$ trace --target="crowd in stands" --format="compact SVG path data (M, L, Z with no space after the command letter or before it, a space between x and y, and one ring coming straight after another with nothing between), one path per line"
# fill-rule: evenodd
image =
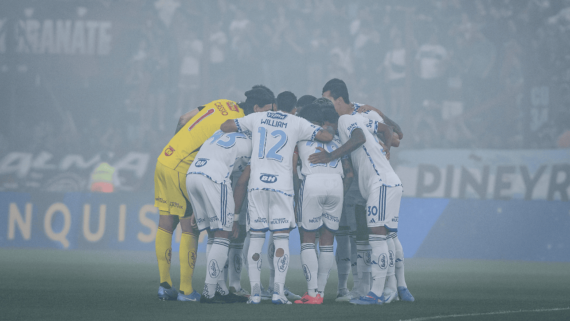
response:
M145 1L125 1L135 13L126 14L124 42L113 47L125 51L120 65L121 85L114 101L102 98L101 103L109 104L113 114L102 113L87 120L77 118L76 106L60 109L58 121L42 120L30 131L27 127L15 126L14 132L0 134L0 141L12 141L13 136L29 138L27 149L71 152L83 149L113 151L136 150L157 153L173 134L178 115L213 99L224 98L240 101L245 90L256 84L264 84L277 93L289 89L299 97L308 93L318 97L325 82L334 77L345 79L351 93L351 100L376 106L402 125L405 135L401 148L501 148L516 149L565 147L570 128L570 41L570 1L564 0L436 0L432 1L252 0L183 1L171 0Z

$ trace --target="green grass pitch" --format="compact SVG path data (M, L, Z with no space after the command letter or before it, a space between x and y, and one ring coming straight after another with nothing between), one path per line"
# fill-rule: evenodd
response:
M381 306L355 306L335 303L337 277L336 270L332 271L325 294L325 303L321 306L274 306L268 301L254 307L244 304L208 305L173 301L165 302L157 300L158 272L153 252L116 252L0 249L0 320L245 320L383 320L570 320L570 263L513 262L507 261L408 259L406 263L406 275L408 286L417 301L413 303L396 302ZM286 285L297 294L304 294L306 285L297 256L292 259ZM194 286L200 292L203 286L205 271L203 260L204 254L200 253L200 261L194 276ZM172 276L177 288L179 275L177 253L173 253ZM249 288L245 271L242 286ZM267 282L267 270L261 280Z

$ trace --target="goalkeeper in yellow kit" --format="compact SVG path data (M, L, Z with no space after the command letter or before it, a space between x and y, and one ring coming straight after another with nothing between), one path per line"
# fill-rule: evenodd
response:
M247 100L239 105L232 101L223 99L213 101L182 116L177 127L176 134L164 148L158 158L154 177L155 187L155 205L160 211L159 225L155 242L155 247L160 277L158 296L161 300L198 301L201 295L192 288L192 277L197 256L198 232L191 224L192 208L189 202L186 186L186 174L202 144L216 131L220 129L220 125L227 120L239 118L252 112L266 111L272 108L274 101L274 96L270 89L263 86L255 86L245 93ZM179 292L173 287L170 272L172 233L180 221L182 235L179 252L181 267L180 285Z

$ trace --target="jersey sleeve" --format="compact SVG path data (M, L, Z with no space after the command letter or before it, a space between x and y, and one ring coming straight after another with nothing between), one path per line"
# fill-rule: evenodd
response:
M379 122L377 121L372 120L368 120L368 121L366 125L366 129L372 134L377 134L378 132L378 126Z
M320 126L317 126L312 124L308 121L304 119L300 118L299 119L299 123L298 134L299 132L298 140L314 140L315 137L318 131L322 129Z
M370 110L368 111L361 114L361 115L366 118L372 120L385 124L385 122L382 116L381 116L376 112L374 110Z
M350 115L343 115L339 118L338 125L338 129L339 131L343 131L348 135L346 136L350 137L352 132L356 129L361 128L362 127L358 124L358 120L354 117Z
M251 133L253 126L255 114L251 114L249 115L238 119L234 119L234 121L238 129L238 132L242 132L242 133L250 131Z

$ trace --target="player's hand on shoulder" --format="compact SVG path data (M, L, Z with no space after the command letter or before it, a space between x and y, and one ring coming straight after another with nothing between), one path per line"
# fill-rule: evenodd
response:
M315 153L310 155L309 158L309 162L312 163L316 164L321 163L327 163L333 160L331 154L329 153L324 149L320 147L316 147L320 152Z
M383 140L379 140L379 144L381 145L383 149L386 153L386 157L389 161L390 157L390 149L386 147L386 145L381 141Z

